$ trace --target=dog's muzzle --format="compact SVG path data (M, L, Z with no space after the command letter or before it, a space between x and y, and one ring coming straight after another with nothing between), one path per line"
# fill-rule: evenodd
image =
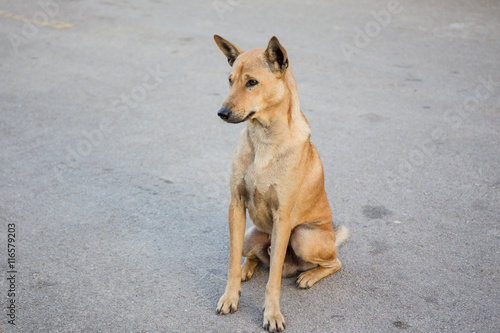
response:
M233 115L232 111L227 108L223 108L218 111L218 116L225 121L229 123L240 123L245 121L251 118L256 112L257 111L252 111L244 118L240 118L237 116Z

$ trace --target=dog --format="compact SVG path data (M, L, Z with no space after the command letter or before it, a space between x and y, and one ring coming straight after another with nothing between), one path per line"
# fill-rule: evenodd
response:
M271 268L265 292L263 328L271 332L282 332L285 328L285 320L280 309L280 296L281 278L297 275L296 284L301 289L310 288L321 279L339 270L342 264L337 257L337 247L349 237L348 229L341 225L334 231L332 223L332 214L325 190L323 167L318 152L310 141L310 127L299 106L299 98L296 83L290 67L287 53L276 37L271 38L266 48L244 51L216 34L215 42L227 58L231 71L228 78L230 91L217 114L221 119L231 124L246 122L246 126L241 133L232 160L230 183L231 198L229 206L229 223L230 247L227 284L216 310L216 314L234 313L238 307L241 283L251 278L259 261ZM254 223L246 232L246 210ZM245 259L241 265L242 255Z

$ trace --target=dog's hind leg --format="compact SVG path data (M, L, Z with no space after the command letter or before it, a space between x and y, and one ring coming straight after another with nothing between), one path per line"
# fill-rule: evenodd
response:
M295 229L291 237L291 245L297 256L306 262L317 265L316 267L301 273L296 280L298 287L302 289L311 287L319 280L335 272L341 268L341 263L337 256L337 252L335 244L335 234L331 223L312 222L299 225Z
M243 256L246 258L241 268L242 272L241 280L245 281L249 280L252 276L256 267L260 261L269 266L270 264L270 259L268 251L270 244L270 238L268 234L258 230L255 226L251 226L245 233L245 237L243 249Z

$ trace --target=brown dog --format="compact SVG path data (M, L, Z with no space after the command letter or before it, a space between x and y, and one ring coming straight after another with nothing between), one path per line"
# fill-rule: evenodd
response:
M214 40L227 58L232 68L229 78L230 92L218 114L225 122L233 123L248 122L241 134L233 158L230 181L231 197L229 212L230 251L227 286L217 305L217 314L227 314L237 310L240 292L241 282L251 278L258 263L262 262L271 268L265 294L263 327L272 332L280 332L285 329L285 322L279 306L281 280L282 276L290 276L301 272L296 281L298 288L310 288L319 280L342 268L335 248L350 236L346 227L338 227L336 238L332 224L332 215L325 191L323 168L317 151L310 141L310 127L299 107L299 98L295 80L288 64L287 54L276 37L272 37L266 49L242 50L219 36L215 35ZM245 232L247 210L254 224ZM241 266L241 256L247 257Z

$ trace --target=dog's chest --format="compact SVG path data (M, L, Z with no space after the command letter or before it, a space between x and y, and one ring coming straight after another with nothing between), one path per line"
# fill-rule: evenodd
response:
M248 210L249 215L253 222L259 230L266 232L270 234L272 232L273 220L273 216L278 211L279 207L278 188L276 183L272 182L268 174L257 173L254 168L250 167L246 171L243 176L243 182L246 194L246 199L245 203Z

